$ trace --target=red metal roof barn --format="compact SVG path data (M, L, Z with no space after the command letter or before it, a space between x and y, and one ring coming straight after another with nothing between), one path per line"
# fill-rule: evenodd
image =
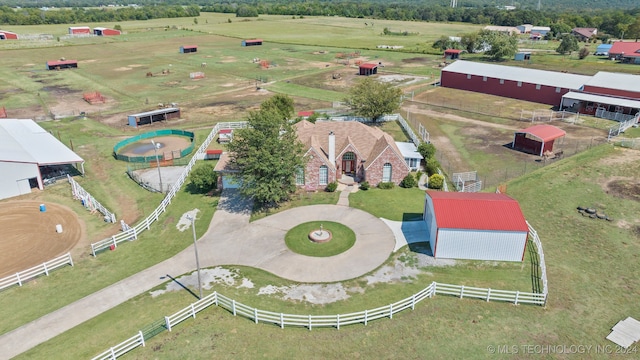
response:
M7 31L1 30L0 31L0 40L17 39L18 39L18 35L15 33Z
M50 61L46 61L48 62L46 64L47 70L57 70L71 68L77 68L78 64L77 60L54 60Z
M473 193L430 191L426 191L426 195L423 218L426 223L431 249L435 258L446 258L480 260L507 261L522 261L524 256L528 233L528 226L517 201L504 194L488 193Z
M441 73L441 86L445 87L484 93L557 106L561 103L562 96L570 91L577 91L592 77L588 76L540 70L510 66L506 66L473 62L461 60L457 60L443 69Z
M368 63L364 63L359 66L359 75L363 75L367 76L375 74L377 74L378 66L378 64Z
M536 125L531 127L515 132L512 148L525 152L541 156L547 151L552 152L554 143L555 140L566 135L565 131L554 126L550 125Z
M113 29L101 27L97 27L93 29L93 34L97 36L112 36L121 35L121 31Z
M69 27L68 30L70 35L83 35L85 34L89 35L92 33L90 27L86 26L81 26L77 27Z
M197 52L198 48L197 45L185 45L180 47L180 53L192 53Z

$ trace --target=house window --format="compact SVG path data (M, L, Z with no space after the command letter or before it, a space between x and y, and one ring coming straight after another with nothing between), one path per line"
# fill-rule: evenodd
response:
M328 169L326 165L322 165L319 169L319 185L327 185L328 183Z
M500 79L499 83L502 84L504 84L504 79Z
M518 87L522 87L522 82L520 81L518 81L517 84Z
M344 154L342 158L344 159L342 160L355 160L355 154L352 152L348 152Z
M408 166L413 169L418 167L418 159L414 158L405 158L405 160Z
M485 76L483 76L483 81L486 82L487 81L487 77Z
M301 167L300 167L296 169L295 178L296 185L303 185L305 184L305 180L304 169Z
M392 165L389 163L385 163L383 166L382 182L391 182L392 174Z
M467 79L471 79L472 77L472 75L471 74L467 74Z
M541 89L541 85L540 84L536 84L536 90L540 90Z
M556 87L555 91L556 93L560 93L561 92L561 88L560 87Z

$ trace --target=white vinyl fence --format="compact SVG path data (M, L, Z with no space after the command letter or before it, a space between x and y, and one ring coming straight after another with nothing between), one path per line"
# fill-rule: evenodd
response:
M608 138L609 140L613 137L617 136L624 132L631 127L639 123L640 119L640 114L637 114L636 116L620 122L620 123L608 129Z
M548 284L547 279L545 259L543 250L541 242L539 238L536 230L527 222L528 227L529 231L529 236L533 242L536 246L538 257L538 267L540 271L540 278L542 282L542 289L541 294L543 294L545 298L545 303L546 305L546 300L548 293Z
M240 316L250 319L257 324L261 322L276 325L282 328L286 326L305 327L310 330L320 327L333 327L339 330L341 326L357 324L367 325L369 321L384 318L392 319L394 314L409 309L415 309L416 304L425 299L438 295L448 295L460 298L468 298L481 299L487 301L502 301L517 304L527 304L544 305L546 301L546 294L472 287L432 282L429 286L409 297L385 306L353 313L329 315L300 315L279 313L262 310L248 306L215 292L207 296L170 316L166 316L164 327L170 331L177 325L190 318L196 318L197 313L213 305L224 308L235 316ZM144 337L141 331L136 335L102 353L93 359L114 359L138 346L144 346Z
M71 185L74 198L81 200L83 206L91 211L98 211L104 215L106 220L113 223L117 222L115 214L111 212L107 209L99 202L87 191L81 186L69 175L67 175L67 179Z
M216 125L188 163L180 177L171 188L161 203L149 216L128 230L91 244L91 252L94 257L98 252L110 248L115 249L119 243L136 239L141 232L150 229L150 225L154 222L158 220L159 216L164 212L184 183L197 160L202 157L210 143L221 129L237 129L247 127L247 122L223 122Z
M58 268L68 265L74 266L70 253L64 255L23 271L17 273L4 278L0 279L0 291L15 285L22 286L24 282L35 278L44 274L44 275L48 276L50 272Z

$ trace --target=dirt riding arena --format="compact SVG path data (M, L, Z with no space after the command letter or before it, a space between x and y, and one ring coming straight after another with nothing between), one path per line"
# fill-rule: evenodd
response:
M2 235L0 239L0 278L22 271L62 255L71 250L82 237L82 227L80 221L75 213L66 207L52 203L44 203L46 211L40 212L40 202L34 201L10 201L0 203L0 228L2 228ZM62 227L62 233L56 233L56 227L59 223Z
M165 159L178 158L181 150L188 148L191 144L189 138L181 136L161 136L159 137L154 137L153 140L156 144L159 144L159 148L157 152L161 159ZM129 145L123 148L118 152L129 157L147 157L155 155L154 146L151 142L151 139L145 139Z

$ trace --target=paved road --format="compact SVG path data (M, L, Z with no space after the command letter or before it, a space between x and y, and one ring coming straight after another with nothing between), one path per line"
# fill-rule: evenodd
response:
M245 265L262 269L284 278L300 282L333 282L356 278L373 270L382 264L392 252L396 243L393 232L383 221L363 211L339 205L316 205L292 209L249 223L251 203L241 198L237 192L226 190L206 233L198 242L201 267L223 265ZM132 298L166 282L166 274L175 277L195 270L194 249L190 247L169 259L38 319L19 328L0 336L0 358L10 358L22 353ZM284 236L287 231L298 224L316 220L322 220L340 222L350 227L356 234L356 242L352 248L341 254L326 258L308 257L291 252L284 243Z

